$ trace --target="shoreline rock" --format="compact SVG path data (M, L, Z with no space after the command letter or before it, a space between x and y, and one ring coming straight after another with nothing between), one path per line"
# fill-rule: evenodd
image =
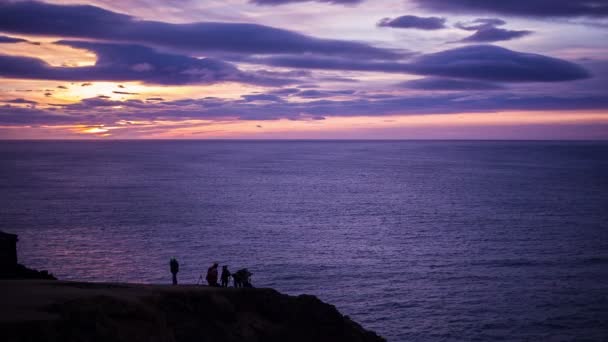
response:
M17 254L17 248L18 236L15 234L6 233L0 230L0 279L39 279L56 280L56 278L46 270L39 271L34 269L31 269L23 265L18 263Z

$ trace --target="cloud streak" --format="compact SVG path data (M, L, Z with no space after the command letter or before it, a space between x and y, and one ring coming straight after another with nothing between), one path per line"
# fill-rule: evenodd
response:
M239 70L236 66L213 58L204 58L200 59L186 56L159 52L151 48L138 45L130 45L75 41L61 41L57 44L94 51L97 56L97 61L94 66L78 67L54 67L37 58L4 55L0 55L0 76L12 78L70 81L140 81L151 84L177 85L194 84L211 84L219 82L231 82L248 83L262 85L280 85L290 83L290 79L269 77ZM90 82L84 82L82 86L90 85Z
M496 90L506 89L505 87L498 84L487 82L475 81L456 79L433 77L401 82L398 86L403 88L419 90L429 90L436 91L434 90L447 91L468 91L473 90L477 91Z
M569 81L588 78L590 74L579 65L563 60L537 54L523 53L491 45L473 45L420 56L408 62L365 61L349 59L303 56L277 56L265 58L253 58L251 62L283 67L329 70L346 70L411 74L469 79L500 82L552 82Z
M534 32L527 30L510 30L497 27L498 26L506 25L506 22L500 19L491 18L489 19L482 18L474 20L470 23L457 23L454 27L469 31L475 31L474 34L461 40L463 42L484 43L510 40L523 37L531 34Z
M438 17L421 17L410 15L399 16L401 17L391 18L384 18L379 21L377 25L379 27L386 27L408 29L435 30L446 28L445 23L447 19Z
M0 44L5 43L15 43L28 42L27 40L19 38L9 37L11 36L0 35Z
M448 1L440 0L413 0L422 8L442 12L467 13L491 13L507 15L538 17L576 17L580 16L595 17L604 17L608 16L608 0L595 0L591 1L583 0L520 0L498 1L476 0L452 0Z
M38 2L20 2L0 3L0 31L34 35L51 35L76 38L109 40L116 42L137 43L202 53L220 52L224 53L269 54L290 53L295 54L310 53L326 55L345 55L369 58L399 58L398 54L390 50L378 48L362 43L342 40L320 39L290 31L257 24L237 23L203 22L187 24L174 24L155 21L139 20L130 16L87 5L57 5Z
M113 124L119 121L148 120L267 120L286 119L299 120L320 119L324 117L375 116L406 115L466 113L518 110L534 111L561 110L608 110L608 96L561 96L537 94L526 95L511 93L494 93L486 95L439 94L419 95L387 95L382 97L371 95L359 94L356 98L343 100L317 99L305 102L284 101L276 95L254 94L235 100L208 98L158 102L144 102L139 100L115 101L99 97L84 99L78 103L60 106L53 110L7 105L0 107L0 125L47 124Z
M362 0L250 0L249 2L257 5L272 6L282 5L295 3L314 2L325 3L339 5L355 5L364 1Z

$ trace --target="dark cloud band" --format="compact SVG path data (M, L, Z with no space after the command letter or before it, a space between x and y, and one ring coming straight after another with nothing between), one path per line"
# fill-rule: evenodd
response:
M363 43L341 40L319 39L294 32L256 24L205 22L186 24L175 24L153 21L138 20L133 17L86 5L57 5L38 2L9 2L0 4L0 31L34 35L52 35L66 37L92 39L102 39L117 42L139 43L202 53L220 52L258 54L295 53L293 54L310 53L328 55L345 55L369 58L399 58L396 53L386 49L376 48Z
M507 24L504 20L493 18L480 18L468 23L457 23L454 27L469 31L474 31L476 32L472 35L463 39L462 42L466 42L485 43L510 40L523 37L531 34L534 32L527 30L510 30L497 27Z
M498 84L488 82L474 81L458 79L443 78L433 77L429 77L400 83L398 86L407 89L424 90L455 91L468 91L473 90L477 91L496 90L506 89L505 87Z
M146 83L172 85L197 84L210 84L220 82L235 82L274 86L281 85L291 82L286 78L270 77L249 72L243 72L233 65L213 58L204 58L200 59L181 55L162 53L150 48L137 45L130 45L74 41L61 41L57 44L93 51L97 56L97 61L94 66L80 67L54 67L37 58L4 55L0 55L0 76L12 78L27 79L38 79L72 81L141 81ZM81 85L86 86L91 84L87 82Z
M408 62L396 62L370 61L336 58L289 56L277 56L252 60L252 62L284 67L330 70L346 70L412 74L447 77L499 82L552 82L569 81L588 78L590 74L579 65L563 60L536 54L518 52L491 45L474 45L420 56Z
M400 96L387 95L383 97L359 94L356 99L336 100L321 99L304 102L289 102L280 100L276 95L267 96L263 94L247 96L236 100L226 100L214 98L192 99L164 102L153 101L145 102L139 100L115 101L103 98L90 98L74 104L60 106L52 110L45 110L32 107L0 106L0 125L47 124L108 124L124 120L171 120L210 119L271 120L284 118L293 119L351 116L371 116L441 114L484 112L512 110L587 110L608 108L608 96L560 96L536 94L528 95L501 93L493 93L485 96L470 96L459 94ZM112 108L120 105L121 110L112 110Z
M437 17L421 17L410 15L407 15L394 18L384 18L378 22L377 27L387 27L396 28L411 29L432 30L436 30L445 28L446 19Z
M354 5L363 2L363 0L250 0L249 2L257 5L274 6L294 3L313 2L327 3L331 4L344 5Z
M24 39L11 37L2 35L0 35L0 43L17 43L28 42L28 41Z
M472 13L492 13L506 15L528 16L541 17L575 17L579 16L596 17L604 17L608 16L608 0L516 0L500 1L478 0L413 0L422 8L443 12Z

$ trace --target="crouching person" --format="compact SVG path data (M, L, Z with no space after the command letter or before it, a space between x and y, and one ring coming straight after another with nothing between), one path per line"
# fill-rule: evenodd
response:
M252 274L253 273L249 272L247 268L246 268L239 270L232 275L234 280L234 287L237 288L241 287L252 288L251 280L250 278Z

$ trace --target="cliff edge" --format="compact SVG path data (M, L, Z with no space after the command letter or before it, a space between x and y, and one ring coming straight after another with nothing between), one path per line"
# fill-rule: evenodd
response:
M0 285L0 328L4 341L210 341L218 342L223 341L333 341L384 341L384 339L339 313L334 306L324 303L312 295L288 296L271 289L255 289L211 288L203 286L176 286L86 283L39 280L1 280Z

